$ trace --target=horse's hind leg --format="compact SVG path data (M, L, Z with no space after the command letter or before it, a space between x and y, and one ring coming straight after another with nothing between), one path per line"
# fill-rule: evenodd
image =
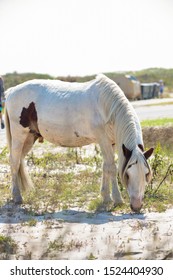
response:
M33 186L32 182L30 178L26 167L25 166L24 158L30 150L32 147L34 143L37 138L33 135L33 134L29 133L28 134L20 136L19 138L14 138L13 136L12 142L12 146L10 158L12 177L12 191L13 201L17 204L23 203L22 202L21 190L24 190L32 188Z
M22 203L22 198L20 190L21 188L21 180L20 176L19 171L21 163L22 152L25 140L26 140L26 134L21 134L23 135L17 134L12 134L12 139L10 153L10 162L12 178L12 194L14 202L18 204L21 203Z

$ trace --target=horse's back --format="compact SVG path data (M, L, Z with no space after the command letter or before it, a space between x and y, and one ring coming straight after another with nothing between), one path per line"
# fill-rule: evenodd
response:
M88 92L89 88L94 84L92 81L84 83L75 83L65 82L58 80L31 80L26 82L25 82L9 89L8 89L6 93L7 101L8 104L8 100L11 102L17 98L24 99L22 100L29 98L34 98L35 99L39 97L43 99L48 99L48 97L53 96L56 98L60 98L76 96L79 94L84 94L82 93Z
M8 111L14 112L14 105L17 112L15 113L19 113L23 107L27 107L33 102L40 112L42 111L51 111L54 115L57 111L61 111L63 110L67 111L69 106L72 111L78 108L79 106L82 110L82 106L85 106L85 110L89 106L92 98L92 91L90 90L92 86L92 82L82 83L74 83L64 82L57 80L32 80L12 88L7 91L7 95L6 106Z

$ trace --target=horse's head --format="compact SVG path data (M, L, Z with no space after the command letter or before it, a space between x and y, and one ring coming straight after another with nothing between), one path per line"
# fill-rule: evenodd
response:
M126 148L124 143L122 147L125 160L123 171L123 181L127 188L128 193L130 198L130 202L131 208L134 212L139 212L142 206L142 202L144 195L146 185L150 182L152 176L151 169L147 161L147 160L152 154L154 149L152 148L144 152L143 150L143 146L139 145L132 151Z

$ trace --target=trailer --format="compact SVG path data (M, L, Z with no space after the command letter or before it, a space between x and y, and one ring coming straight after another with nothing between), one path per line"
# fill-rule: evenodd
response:
M159 96L159 90L160 84L156 82L150 83L140 83L140 81L135 77L131 75L120 75L113 78L113 79L119 86L123 91L128 99L131 100L149 99L154 98L158 98Z
M134 76L128 75L120 75L118 76L113 78L113 79L119 86L123 91L128 99L130 100L134 100L141 99L141 88L140 83Z

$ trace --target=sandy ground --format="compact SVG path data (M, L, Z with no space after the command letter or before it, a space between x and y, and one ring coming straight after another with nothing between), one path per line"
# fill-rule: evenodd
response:
M92 213L86 212L80 209L69 209L65 211L61 211L54 213L48 213L43 216L36 216L32 217L24 206L16 206L10 203L0 208L0 235L10 236L15 240L18 245L17 254L8 255L7 258L14 259L73 259L77 260L94 258L99 259L173 259L173 209L169 209L164 213L128 214L117 214L108 212L98 213ZM0 153L5 143L5 135L4 131L0 131ZM31 226L30 222L34 218L35 225ZM0 259L6 257L0 254Z
M114 215L114 213L102 213L94 214L82 211L72 209L42 216L34 217L37 221L36 226L29 226L27 222L32 218L25 214L25 209L8 204L1 209L0 222L0 233L6 236L10 236L17 242L18 246L17 254L9 257L15 259L64 259L79 260L92 258L103 259L169 259L173 258L172 250L173 240L173 210L168 210L167 212L158 214L159 213L138 214L133 214ZM51 250L50 242L56 241L54 245Z

